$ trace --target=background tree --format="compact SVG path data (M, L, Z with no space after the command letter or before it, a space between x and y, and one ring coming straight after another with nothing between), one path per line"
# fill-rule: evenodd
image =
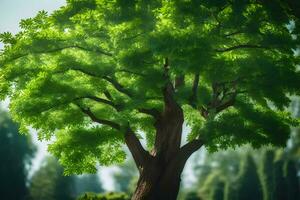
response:
M220 171L217 170L212 173L210 173L208 177L205 180L203 184L203 187L201 187L200 194L200 195L202 199L213 200L222 200L224 199L224 195L225 181L224 176L223 176L221 171Z
M237 194L238 199L252 200L256 200L263 199L263 196L261 184L257 170L256 164L250 154L247 154L244 158L242 163L241 164L240 171L237 180L238 185L237 186L237 191L235 191Z
M75 199L75 192L74 177L68 176L63 176L63 169L58 163L56 159L52 157L47 157L43 162L39 170L35 173L31 179L30 184L30 199L35 200L71 200Z
M138 172L134 166L135 166L134 161L130 159L128 159L125 163L119 166L118 167L119 171L115 172L113 176L115 189L119 192L123 192L128 194L132 194L133 193L135 188L133 187L136 185L138 177Z
M193 191L189 191L189 193L188 191L186 195L185 193L184 200L201 200L201 199L197 193L198 192Z
M286 179L287 197L286 199L289 200L299 199L300 197L300 189L299 184L298 171L297 173L295 162L291 160L289 160L288 162L287 160L284 170Z
M76 191L75 196L79 196L84 193L86 192L103 193L104 191L104 190L97 174L87 174L85 175L74 177L75 191Z
M214 200L223 195L224 195L222 199L231 200L246 198L253 198L266 200L269 199L276 199L280 200L287 199L298 199L300 193L299 182L299 178L297 175L297 165L294 160L295 156L292 152L288 151L289 148L282 149L266 147L259 150L253 150L244 147L236 150L235 152L235 156L227 151L215 153L216 154L207 155L204 161L205 165L201 165L197 167L197 171L201 171L204 169L205 176L198 172L199 178L199 185L191 191L207 200ZM232 171L226 171L228 166L230 170L230 159L234 163L233 166L236 166L236 162L240 164L240 166ZM252 164L246 160L250 153L251 157L255 156L255 160L259 167L258 170L252 160ZM255 190L259 193L263 194L255 197ZM240 193L248 197L239 197ZM259 180L257 180L257 176L259 176ZM248 151L248 154L244 153Z
M203 145L210 151L215 151L249 143L254 147L270 144L284 146L290 132L290 126L297 124L284 109L290 102L290 96L299 94L300 76L296 68L300 58L295 56L293 51L299 43L299 38L294 39L286 25L292 20L297 20L297 11L286 1L273 2L256 0L187 1L167 0L112 1L80 0L68 0L66 5L49 16L41 10L35 18L22 20L20 24L22 31L15 35L3 33L0 40L6 44L0 59L0 93L2 98L11 97L10 110L15 120L20 123L22 132L29 125L39 130L39 139L48 139L55 134L56 141L50 146L50 150L66 167L66 173L96 172L96 163L104 165L124 161L125 155L121 144L126 143L139 170L140 176L133 199L175 199L179 189L181 173L189 156ZM187 144L181 147L182 128L184 121L191 129ZM139 131L145 132L147 143L147 150L141 145Z
M43 162L39 170L34 173L31 179L30 184L30 195L32 200L69 200L76 199L80 196L87 192L102 193L104 192L104 190L97 174L87 174L79 176L65 176L63 173L63 168L54 157L46 157Z
M31 160L34 154L35 148L31 142L30 137L18 134L18 126L14 123L13 123L5 111L0 111L0 178L0 189L1 199L6 200L14 199L17 200L22 200L27 199L28 195L28 190L26 185L28 180L28 170L30 166Z
M273 150L266 150L263 152L262 161L260 162L259 169L261 180L263 195L263 199L266 200L273 200L274 198L274 167L275 151Z
M252 155L260 154L260 150L254 150L248 147L244 147L236 150L235 151L231 150L224 151L212 154L206 155L204 162L198 167L196 167L196 170L201 172L204 166L204 172L198 174L200 175L199 179L198 188L195 190L198 191L198 195L205 199L209 200L226 199L230 200L246 198L251 198L263 199L262 194L261 182L259 176L256 165L252 159ZM261 157L258 157L258 163L262 162ZM260 194L256 195L255 191L260 191ZM248 197L241 197L238 195L244 195ZM207 173L204 177L202 173Z
M274 163L274 183L275 187L274 194L276 200L284 200L287 195L287 190L284 177L283 171L284 161L281 159L277 159Z
M215 173L217 171L229 181L232 181L236 175L237 172L239 171L240 161L243 156L243 151L249 151L249 149L244 147L240 149L236 150L229 149L225 151L222 151L211 154L207 152L206 153L204 161L199 165L194 166L194 170L196 173L200 182L204 181L211 173ZM200 185L198 186L201 186L201 182Z

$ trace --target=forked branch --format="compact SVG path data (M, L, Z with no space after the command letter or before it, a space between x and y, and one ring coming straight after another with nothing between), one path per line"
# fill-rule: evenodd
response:
M125 142L131 153L133 157L138 168L139 169L143 168L148 161L151 157L149 153L143 147L140 141L128 124L128 126L124 134ZM81 106L82 105L76 103L76 104L84 114L86 114L92 121L100 124L109 126L117 130L122 131L121 126L118 124L114 122L96 117L94 113L88 108L85 108Z
M180 148L179 157L184 160L186 161L191 155L199 149L201 148L204 143L204 141L200 139L196 139L194 140L193 140L186 144Z
M191 141L180 148L178 155L172 160L171 165L175 167L176 168L172 170L175 170L181 173L184 167L186 162L190 156L204 145L204 141L200 139L196 139L192 141Z
M100 124L109 126L117 130L121 130L121 126L118 124L109 120L103 119L98 118L90 109L91 108L85 108L80 105L81 104L75 103L75 105L77 105L83 113L87 115L92 121Z
M128 126L126 131L125 134L125 142L131 153L133 157L138 169L140 170L148 163L151 158L151 156L148 151L145 150L142 145L140 141L136 135L130 127Z

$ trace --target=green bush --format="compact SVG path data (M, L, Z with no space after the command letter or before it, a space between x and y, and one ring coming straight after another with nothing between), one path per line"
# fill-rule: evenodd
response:
M77 200L129 200L130 198L124 193L115 193L112 192L104 194L86 193L80 196Z

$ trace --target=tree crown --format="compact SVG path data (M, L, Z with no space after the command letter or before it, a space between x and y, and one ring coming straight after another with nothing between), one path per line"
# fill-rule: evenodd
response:
M162 113L168 100L165 93L169 92L183 110L185 123L192 129L187 140L203 139L207 148L212 151L249 143L256 147L267 144L284 145L289 135L289 126L297 124L284 109L290 102L290 96L299 94L300 77L296 67L299 62L293 51L299 43L299 37L293 37L294 29L288 29L287 24L295 18L286 12L286 6L283 2L277 3L255 0L207 1L189 0L185 1L167 0L106 1L102 0L68 0L66 5L50 15L43 11L39 12L36 17L23 20L19 23L22 31L15 35L8 33L1 34L1 41L6 44L0 58L0 94L2 98L10 97L10 110L15 120L20 123L23 131L29 126L38 130L40 139L49 139L55 134L56 141L50 146L50 150L67 166L67 172L75 172L94 171L97 162L105 165L124 160L125 155L122 148L124 137L123 132L129 128L135 132L140 131L145 132L148 148L153 147L155 136L155 119Z

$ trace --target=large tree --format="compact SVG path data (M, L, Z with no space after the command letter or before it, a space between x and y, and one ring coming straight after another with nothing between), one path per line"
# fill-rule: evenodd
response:
M260 166L259 170L261 179L262 190L263 194L263 199L266 200L273 200L274 198L275 189L274 186L274 163L275 151L272 149L268 149L263 152L263 155L260 162Z
M34 173L30 181L30 198L28 199L35 200L71 200L75 199L76 195L75 181L75 177L69 176L63 176L63 169L55 158L51 157L46 157L43 161L39 170Z
M137 0L133 1L113 0L68 0L66 5L50 15L41 10L35 18L22 20L20 24L22 31L15 35L5 33L1 35L1 40L6 44L1 56L0 67L0 93L2 98L10 97L10 110L15 120L20 123L24 132L29 125L38 130L40 139L48 139L55 135L55 141L50 147L51 152L58 157L68 173L95 172L97 163L104 165L123 161L125 156L122 147L123 142L127 145L139 170L140 176L133 199L175 199L180 185L180 175L189 156L203 145L211 152L248 143L256 147L268 144L284 146L290 132L290 125L296 124L284 110L290 102L290 95L299 94L300 75L296 68L300 58L294 56L294 51L299 43L298 30L287 29L287 24L293 20L298 24L297 18L298 12L292 5L297 4L292 1L234 0L221 0L217 1L205 0ZM184 123L191 128L187 144L181 145L182 129ZM147 148L141 144L141 131L145 133Z
M232 191L237 193L236 194L237 199L250 200L256 200L263 199L263 196L262 189L256 165L251 155L247 154L242 160L240 169L239 174L236 181L237 184L236 191Z
M4 200L14 199L15 200L24 200L28 198L28 190L27 186L28 178L28 170L30 166L32 157L34 156L35 148L31 141L30 137L23 135L18 134L18 126L11 120L6 112L0 110L0 178L0 198Z

